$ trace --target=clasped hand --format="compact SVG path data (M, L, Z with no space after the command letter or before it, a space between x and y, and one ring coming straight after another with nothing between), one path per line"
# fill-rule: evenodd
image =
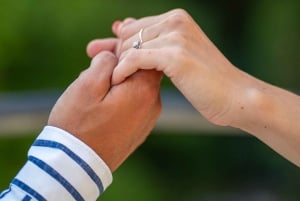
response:
M90 67L80 74L80 76L68 87L59 99L52 110L48 121L48 125L58 127L65 130L79 138L91 147L107 164L112 172L124 161L133 150L143 142L152 129L160 113L161 107L159 92L159 88L161 77L161 73L154 71L140 71L135 74L119 85L111 86L111 77L118 60L113 53L105 51L101 51L92 60Z

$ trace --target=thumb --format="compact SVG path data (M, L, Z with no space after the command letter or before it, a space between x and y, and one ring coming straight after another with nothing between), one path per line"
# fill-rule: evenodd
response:
M81 78L80 80L83 82L87 89L87 90L91 90L95 92L95 95L98 95L100 99L103 99L104 97L107 93L111 86L111 79L113 71L118 61L117 57L112 53L107 51L103 51L97 55L92 59L90 67L82 73Z

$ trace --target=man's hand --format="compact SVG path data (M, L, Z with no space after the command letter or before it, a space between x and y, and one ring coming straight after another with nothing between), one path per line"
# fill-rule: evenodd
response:
M51 112L48 122L48 124L65 130L79 138L96 151L107 164L113 172L119 165L144 141L152 129L159 115L161 108L161 104L159 94L159 89L161 77L161 73L154 71L140 71L130 77L124 82L115 86L111 86L111 78L113 70L117 63L117 59L112 53L104 51L94 57L89 68L82 73L67 89L57 102Z

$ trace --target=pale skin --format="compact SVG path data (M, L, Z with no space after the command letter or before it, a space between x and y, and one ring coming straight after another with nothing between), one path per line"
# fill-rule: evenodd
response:
M115 171L120 165L146 138L153 128L161 110L161 106L159 92L159 88L161 77L161 73L154 71L146 71L142 70L131 76L119 85L111 86L111 77L117 62L116 56L110 52L103 51L94 57L89 68L82 72L78 78L70 85L59 99L53 108L49 116L48 125L54 126L65 130L77 137L91 147L106 163L112 171Z
M231 63L210 40L187 12L179 8L160 15L138 19L128 18L123 21L116 21L113 25L113 31L118 38L102 39L92 41L87 48L88 53L92 58L98 51L107 50L114 51L119 57L119 62L113 72L112 83L116 85L123 82L126 78L140 69L148 70L153 69L163 72L202 115L209 121L217 125L235 127L254 135L290 161L300 167L300 125L298 121L300 117L300 96L262 81L242 71ZM133 42L138 40L138 33L143 27L143 41L142 48L137 50L132 47Z

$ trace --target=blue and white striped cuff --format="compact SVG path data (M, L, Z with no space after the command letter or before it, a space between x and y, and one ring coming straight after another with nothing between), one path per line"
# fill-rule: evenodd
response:
M81 200L89 200L93 201L97 199L110 184L112 181L112 175L110 170L103 160L89 147L77 138L63 130L50 126L46 126L31 147L28 153L28 161L12 182L11 188L19 188L19 190L23 191L34 200L62 200L66 201Z

